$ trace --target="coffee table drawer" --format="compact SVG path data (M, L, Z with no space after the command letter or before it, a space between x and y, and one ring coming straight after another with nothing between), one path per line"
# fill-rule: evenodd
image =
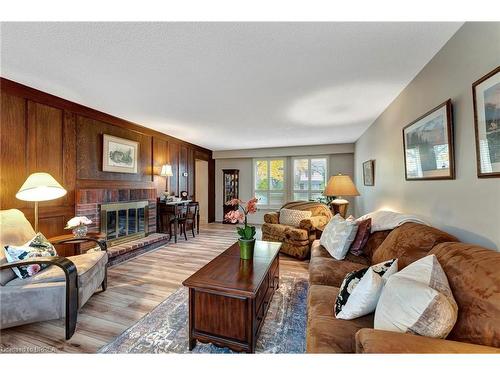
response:
M269 286L269 279L270 281L269 275L266 275L259 289L256 294L255 301L256 311L260 311L259 310L264 300L267 290Z
M245 298L234 297L194 290L194 306L193 327L194 333L199 333L222 337L242 342L248 341L248 333L246 327L247 311L249 300Z

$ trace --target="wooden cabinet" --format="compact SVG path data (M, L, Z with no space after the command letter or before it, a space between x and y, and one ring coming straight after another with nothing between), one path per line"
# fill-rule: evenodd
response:
M236 206L226 205L226 202L230 201L231 199L235 199L239 198L239 169L223 169L223 213L224 217L230 210L235 210L239 207ZM224 223L231 223L229 222L224 219Z

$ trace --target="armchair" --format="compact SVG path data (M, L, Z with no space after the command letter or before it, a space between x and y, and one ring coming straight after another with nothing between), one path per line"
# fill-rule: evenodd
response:
M323 229L333 216L330 210L325 204L317 202L296 201L285 204L282 208L301 210L307 210L313 213L311 217L303 220L299 223L299 227L295 227L279 224L279 212L265 213L264 218L265 223L262 226L262 239L268 241L282 242L281 252L295 257L299 259L304 259L309 256L311 245L316 238L316 231Z
M31 239L35 234L34 230L21 211L13 209L0 211L0 329L36 322L55 319L65 318L65 338L70 339L75 331L78 311L100 286L104 292L107 286L107 249L106 242L89 238L88 240L95 242L99 245L101 251L70 257L43 257L31 258L16 262L7 263L3 246L10 245L21 245ZM45 264L50 266L26 279L18 279L12 271L13 267L31 264ZM71 240L57 242L57 244L62 244Z

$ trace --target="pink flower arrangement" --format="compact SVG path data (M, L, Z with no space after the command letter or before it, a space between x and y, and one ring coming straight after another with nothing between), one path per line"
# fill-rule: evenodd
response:
M243 223L245 219L245 217L244 213L238 210L234 210L227 213L225 217L227 220L234 224L237 223Z
M225 216L226 220L232 223L244 223L244 228L237 228L241 238L246 239L252 239L255 234L255 227L248 226L247 221L247 215L257 212L257 205L258 199L254 197L245 203L245 202L239 199L232 199L227 202L226 201L226 205L233 206L238 206L238 209L228 212Z

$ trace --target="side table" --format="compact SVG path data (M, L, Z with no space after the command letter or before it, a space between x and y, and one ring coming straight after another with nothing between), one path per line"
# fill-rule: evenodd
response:
M102 251L107 251L107 245L105 241L106 237L104 233L96 232L88 232L85 237L76 237L72 234L67 234L53 237L48 239L53 245L64 244L73 244L74 248L75 255L79 255L82 254L82 244L95 243L100 247Z

